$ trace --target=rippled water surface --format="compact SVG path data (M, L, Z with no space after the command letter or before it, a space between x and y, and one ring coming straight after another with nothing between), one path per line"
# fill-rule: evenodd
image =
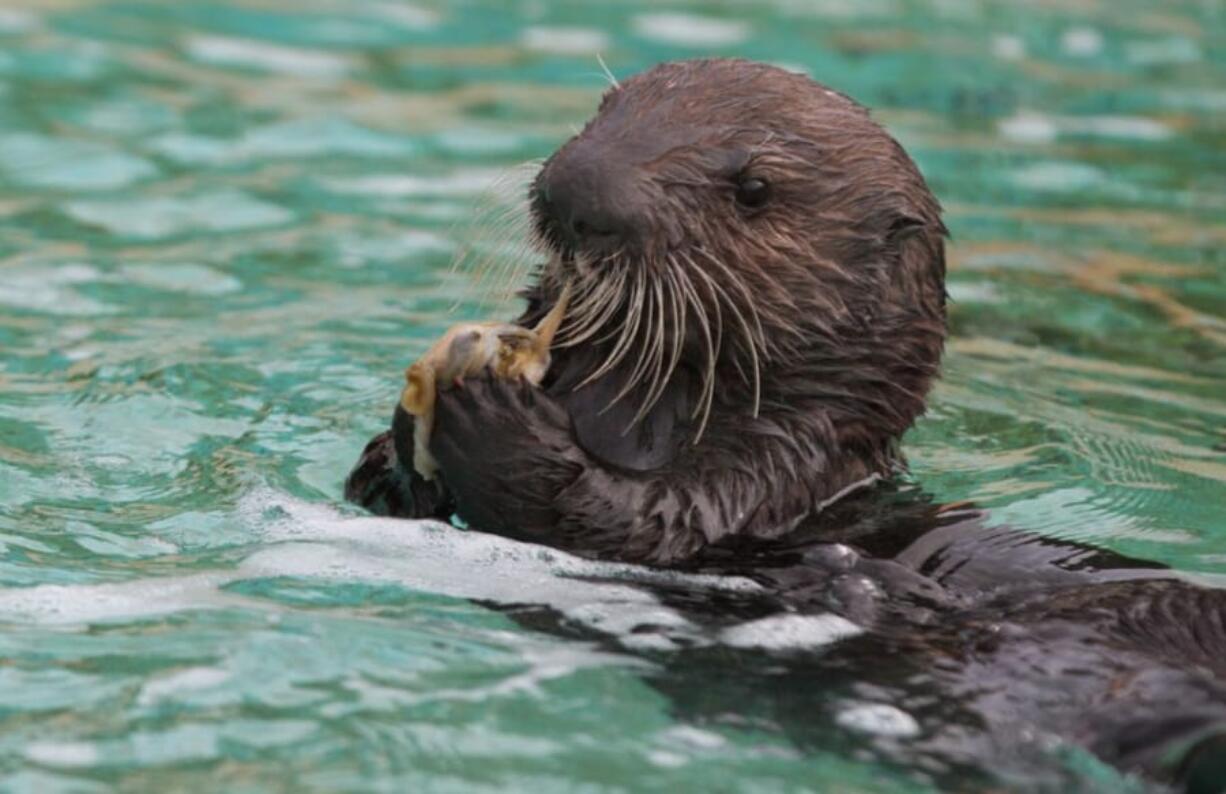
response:
M742 54L804 70L868 103L913 153L949 211L953 340L931 413L907 439L915 477L941 501L972 499L992 508L995 521L1091 541L1197 572L1226 574L1226 10L1221 2L798 1L714 3L429 3L257 0L224 3L7 0L0 6L0 663L0 788L6 791L183 790L736 790L899 790L894 775L849 751L801 752L768 724L688 723L648 684L631 628L644 620L695 642L742 642L743 634L706 638L643 591L618 582L637 573L442 527L367 519L338 500L342 479L367 437L385 426L404 365L457 316L479 314L464 278L447 272L462 221L485 186L509 165L546 155L590 113L605 82L595 52L620 76L662 59L707 53ZM569 620L624 636L621 644L598 644L525 629L492 604L545 603ZM1109 791L1114 773L1070 759ZM702 580L686 586L735 590L748 582ZM837 624L788 629L838 633Z

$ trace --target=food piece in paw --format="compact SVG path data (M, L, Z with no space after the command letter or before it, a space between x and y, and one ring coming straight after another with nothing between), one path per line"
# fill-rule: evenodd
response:
M533 329L507 323L464 323L452 327L415 363L406 370L406 385L401 396L401 406L415 418L413 467L427 480L434 480L438 464L428 450L433 425L435 400L439 388L462 387L463 379L480 374L487 366L497 378L510 380L522 378L535 385L540 383L550 365L550 349L565 314L569 293L569 285L562 290L556 303Z

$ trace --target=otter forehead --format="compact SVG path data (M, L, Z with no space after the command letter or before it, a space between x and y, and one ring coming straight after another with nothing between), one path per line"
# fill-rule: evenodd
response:
M606 92L598 112L578 138L596 138L606 145L624 144L643 163L682 146L731 144L762 145L763 139L798 140L811 136L819 138L830 128L869 126L875 128L865 109L851 99L803 75L764 64L736 59L706 59L662 64L630 78Z

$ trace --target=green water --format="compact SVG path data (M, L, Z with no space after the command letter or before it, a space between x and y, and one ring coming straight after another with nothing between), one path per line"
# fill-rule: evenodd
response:
M594 51L620 76L669 57L735 53L798 67L868 103L913 153L949 212L953 334L944 381L907 445L916 478L943 501L972 499L992 508L997 521L1090 541L1206 574L1226 574L1226 13L1223 2L932 2L826 0L710 3L427 3L255 0L221 3L4 0L0 20L0 791L332 791L901 790L892 773L838 752L801 754L771 726L686 725L643 679L644 662L634 654L530 631L475 601L547 603L578 620L616 622L659 607L638 591L566 577L598 568L497 540L434 527L364 519L338 501L342 479L366 439L385 426L403 366L458 315L446 311L458 297L473 315L468 282L447 272L462 221L485 186L507 166L546 155L592 111L604 81ZM1115 774L1074 753L1068 762L1091 785L1118 791Z

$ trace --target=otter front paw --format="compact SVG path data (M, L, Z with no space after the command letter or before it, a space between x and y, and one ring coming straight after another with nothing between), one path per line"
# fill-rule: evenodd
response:
M361 506L376 514L404 518L448 518L455 511L450 496L439 483L426 481L404 463L399 451L401 437L412 435L412 418L399 409L392 429L377 436L368 443L359 460L347 477L344 487L345 499Z
M557 517L553 504L556 494L582 470L576 458L579 453L571 438L570 421L564 409L541 390L522 380L506 381L487 373L465 380L463 388L439 392L430 450L437 460L445 483L456 499L456 511L468 524L486 531L526 538L539 538L556 525Z

